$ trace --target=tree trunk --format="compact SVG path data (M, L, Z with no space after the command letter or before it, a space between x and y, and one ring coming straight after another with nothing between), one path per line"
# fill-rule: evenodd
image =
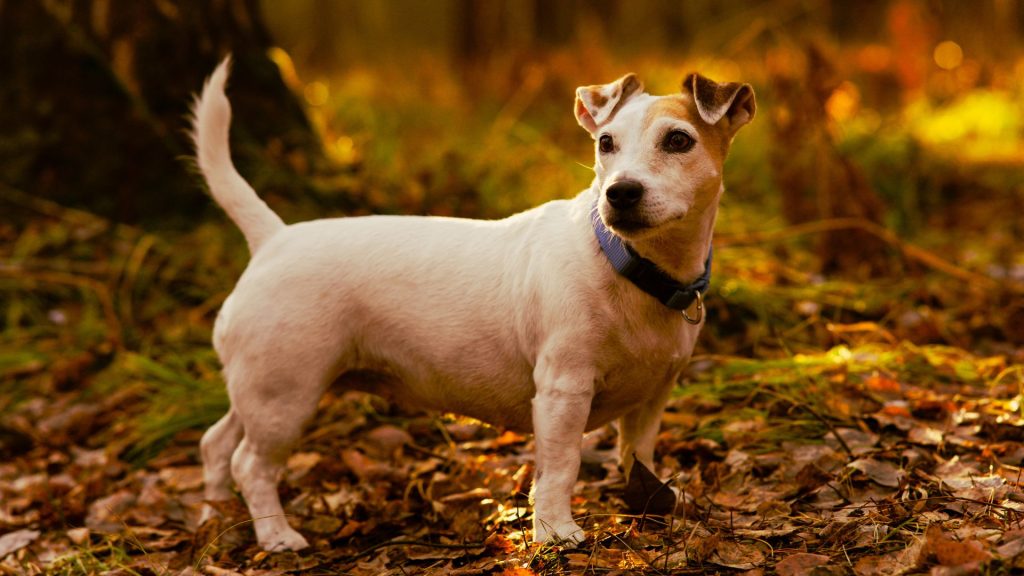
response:
M772 142L770 162L777 187L781 190L783 215L792 223L839 218L857 218L881 225L885 212L885 205L856 165L840 153L835 144L826 105L838 84L833 68L819 48L808 46L803 64L792 69L771 70L772 87L776 100L772 121ZM823 271L852 273L864 276L872 276L888 272L890 265L886 244L878 238L860 230L839 230L822 234L816 244Z
M64 2L25 1L0 3L0 126L0 181L32 194L89 210L119 221L168 223L174 215L193 219L197 211L211 207L186 159L193 152L186 131L191 96L222 57L230 51L236 60L229 93L235 110L234 152L243 175L256 163L266 163L269 149L280 160L296 149L315 161L322 158L317 140L299 103L283 82L275 64L266 55L272 41L261 20L257 0L76 0Z

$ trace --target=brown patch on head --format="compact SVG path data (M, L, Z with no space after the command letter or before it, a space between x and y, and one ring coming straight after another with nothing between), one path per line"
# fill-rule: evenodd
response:
M591 101L594 106L599 107L603 107L608 103L608 98L603 95L598 91L595 90L591 96Z
M685 98L681 95L661 96L651 104L648 109L643 120L643 129L645 130L650 127L656 119L668 116L678 118L689 122L696 125L699 120L699 116L696 112L695 108L689 98Z
M694 102L688 94L660 96L647 110L643 120L643 131L648 130L659 118L668 117L676 118L686 121L693 126L699 133L691 135L702 144L720 165L724 159L729 143L729 139L721 129L704 121L698 111Z

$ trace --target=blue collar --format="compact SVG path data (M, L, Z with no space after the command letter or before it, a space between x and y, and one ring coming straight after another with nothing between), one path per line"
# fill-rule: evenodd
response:
M617 236L608 229L601 219L595 204L591 214L594 231L603 252L615 270L645 292L652 296L671 309L682 311L687 320L695 324L700 322L701 316L691 319L685 312L697 300L697 313L702 315L703 296L709 288L712 258L713 251L710 247L702 275L689 284L684 285L676 281L652 262L638 255Z

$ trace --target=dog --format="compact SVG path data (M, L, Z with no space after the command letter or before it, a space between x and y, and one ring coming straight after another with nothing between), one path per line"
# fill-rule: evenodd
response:
M213 335L231 403L229 411L203 435L200 445L207 502L231 499L230 481L237 483L250 511L259 545L267 551L302 550L309 542L287 523L277 491L278 476L290 451L330 385L384 396L401 404L466 415L500 427L533 433L535 440L532 540L580 544L585 534L571 514L570 497L580 467L582 434L618 419L620 463L627 476L635 459L651 468L662 413L703 325L703 296L710 275L712 232L723 187L722 167L735 133L755 116L755 92L749 84L717 83L698 74L687 75L678 94L648 95L634 73L610 83L576 89L575 118L596 142L595 177L590 187L569 200L556 200L498 221L435 217L375 216L324 219L285 225L232 166L228 139L231 110L225 91L230 61L227 57L208 79L194 104L193 135L198 165L213 198L244 233L252 258L216 318ZM207 503L203 519L215 513Z

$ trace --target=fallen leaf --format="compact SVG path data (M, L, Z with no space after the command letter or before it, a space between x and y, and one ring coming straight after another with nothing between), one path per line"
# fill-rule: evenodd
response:
M472 554L473 550L458 548L444 548L414 545L404 549L407 559L415 561L431 560L452 559L461 558Z
M956 411L956 404L946 399L924 398L915 401L911 408L913 415L919 418L934 420L939 420Z
M106 466L110 461L110 457L106 449L101 449L89 450L83 449L77 446L71 446L71 452L74 463L79 466L86 467L99 467Z
M803 494L823 485L832 479L832 475L821 470L817 465L810 463L801 468L795 478Z
M1024 553L1024 538L1017 538L999 546L996 550L996 555L1005 561L1013 559Z
M389 561L388 553L386 550L369 560L360 560L357 564L355 570L351 570L350 573L359 575L374 576L387 573L387 565Z
M901 391L900 383L890 378L879 375L873 375L865 379L864 383L867 389L884 394L898 395Z
M825 436L825 441L827 445L835 450L840 450L842 447L834 435L842 439L846 446L854 455L859 456L874 451L879 441L879 436L871 432L865 431L855 428L837 428L834 432Z
M894 488L899 486L900 470L894 465L888 462L878 460L871 458L862 458L850 463L848 467L855 469L867 475L869 479L880 485Z
M942 530L941 525L933 524L927 528L925 535L925 550L927 554L934 555L939 564L946 566L959 566L975 562L982 562L990 558L991 554L985 550L981 542L974 540L958 541L954 540Z
M347 467L362 481L373 481L382 479L390 475L391 469L382 463L373 459L354 449L347 449L342 451L342 460Z
M475 488L466 492L465 492L444 496L438 500L446 504L473 501L478 501L487 498L491 498L492 494L490 490L486 488Z
M78 528L73 528L66 531L66 534L69 540L73 543L80 546L89 541L90 531L87 527L80 527Z
M168 489L178 492L185 492L197 490L203 486L203 471L202 466L176 466L165 468L160 470L158 475L160 479Z
M228 569L220 568L212 565L208 565L203 568L203 572L211 576L244 576L239 572Z
M293 454L288 458L286 467L287 471L287 482L293 483L299 480L309 473L322 459L322 454L315 452L298 452Z
M503 535L496 532L493 533L485 539L484 543L487 549L502 554L510 554L516 550L516 545Z
M412 444L413 440L410 434L404 430L392 425L384 425L374 429L368 433L365 438L365 444L374 451L376 456L383 457L389 457L394 456L399 449L408 444Z
M858 559L854 566L854 573L858 576L889 576L903 573L899 570L901 567L900 561L893 555L884 555L880 556L865 556Z
M499 437L494 440L494 444L499 447L509 446L522 443L526 441L526 437L511 430L505 430Z
M824 555L807 553L796 553L786 557L775 565L775 570L779 576L807 576L817 567L829 563L829 557Z
M500 576L536 576L536 573L532 570L528 568L522 567L516 567L514 568L507 568L500 573Z
M665 515L673 513L676 505L676 495L667 484L662 482L639 460L635 460L631 470L623 498L630 512L638 514Z
M898 576L914 570L921 561L923 549L923 542L916 541L904 549L879 556L866 556L859 559L854 566L854 573L858 576Z
M86 526L96 531L103 532L118 532L124 524L123 517L136 503L137 495L128 490L121 490L94 502L89 507L85 522Z
M787 525L775 528L750 529L746 528L736 528L731 533L736 536L754 539L775 538L786 536L798 531L801 527L794 525Z
M756 568L764 562L765 556L759 544L744 542L736 542L728 540L721 540L716 546L708 561L718 565L736 569L749 570Z
M792 512L790 505L784 501L776 500L766 500L759 503L756 508L757 513L763 518L786 517Z
M7 533L0 537L0 559L1 559L14 552L23 548L35 540L40 536L40 532L36 530L23 529Z
M937 446L943 443L944 434L941 431L931 427L925 426L917 426L908 431L908 441L915 444L931 446Z
M317 515L303 524L303 527L311 532L319 534L330 534L335 532L342 528L342 521L338 518L334 516L322 515Z

